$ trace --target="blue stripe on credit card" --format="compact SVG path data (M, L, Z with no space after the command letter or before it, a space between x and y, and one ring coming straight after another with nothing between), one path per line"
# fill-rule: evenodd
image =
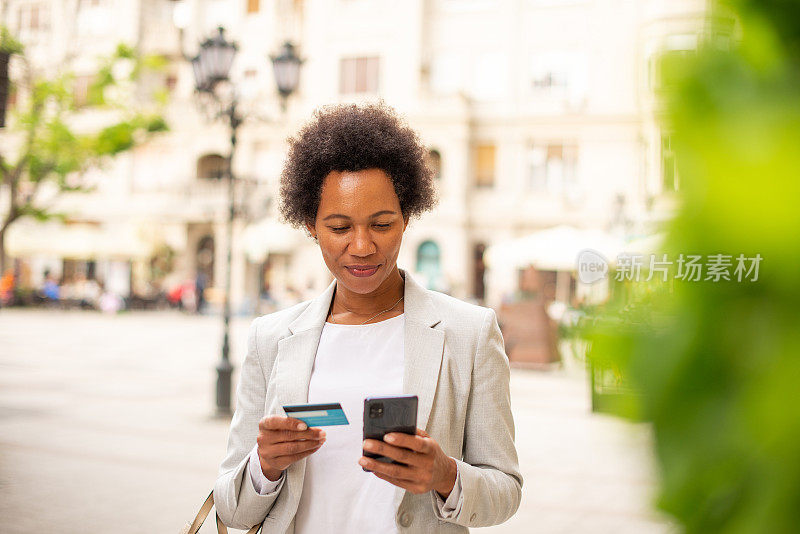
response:
M329 403L325 404L312 404L290 405L282 406L288 416L304 421L309 427L343 425L348 425L349 423L341 406L340 403Z

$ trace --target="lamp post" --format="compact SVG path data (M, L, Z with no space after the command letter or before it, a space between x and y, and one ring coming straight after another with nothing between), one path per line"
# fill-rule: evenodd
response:
M11 52L0 47L0 128L5 127L6 108L8 99L10 81L9 80L9 63Z
M226 119L229 128L231 145L226 167L228 206L226 230L227 238L227 248L223 318L222 358L216 368L217 373L216 396L216 416L231 416L231 376L233 368L229 358L230 346L229 342L231 277L233 226L235 213L233 161L237 143L237 132L244 119L237 110L238 100L238 92L234 89L228 92L229 98L222 97L217 90L221 82L230 82L229 73L238 48L236 44L225 39L224 28L219 27L216 34L201 43L198 54L190 59L195 79L195 88L198 93L208 95L222 107L217 117ZM294 45L285 42L278 56L271 57L279 93L281 97L281 107L285 111L287 98L295 91L299 82L299 71L302 60L296 55Z

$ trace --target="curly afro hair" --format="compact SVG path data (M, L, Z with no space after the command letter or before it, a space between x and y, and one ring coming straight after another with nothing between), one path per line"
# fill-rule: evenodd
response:
M433 177L434 171L427 163L427 152L416 133L388 106L381 102L367 105L346 104L325 106L316 110L313 117L289 142L288 155L281 175L280 212L284 219L293 226L303 228L306 222L313 223L316 218L323 181L331 171L358 171L373 168L380 168L391 178L404 218L418 216L434 207L437 201Z

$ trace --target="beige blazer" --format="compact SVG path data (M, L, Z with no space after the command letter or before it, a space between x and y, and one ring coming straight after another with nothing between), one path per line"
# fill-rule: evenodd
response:
M457 461L462 487L461 503L454 518L445 519L438 513L434 491L417 495L397 486L395 494L396 522L400 533L469 533L468 527L483 527L503 523L520 507L522 482L514 440L515 430L510 404L508 360L494 311L424 288L401 268L405 280L404 299L405 326L404 343L405 367L403 393L418 395L418 425L437 441L445 453ZM317 347L335 288L335 279L323 293L311 300L253 320L249 333L248 348L238 382L236 409L231 424L226 453L213 492L218 515L227 526L245 530L264 521L263 533L293 534L295 515L303 486L306 458L289 466L279 487L271 495L258 495L248 473L248 455L256 443L259 421L267 414L286 415L281 405L307 403L309 383Z

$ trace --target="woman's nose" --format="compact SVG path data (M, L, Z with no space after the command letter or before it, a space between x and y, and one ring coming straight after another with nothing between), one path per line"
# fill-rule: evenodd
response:
M372 254L376 251L376 248L368 230L361 228L361 229L355 227L349 251L353 256L368 256Z

